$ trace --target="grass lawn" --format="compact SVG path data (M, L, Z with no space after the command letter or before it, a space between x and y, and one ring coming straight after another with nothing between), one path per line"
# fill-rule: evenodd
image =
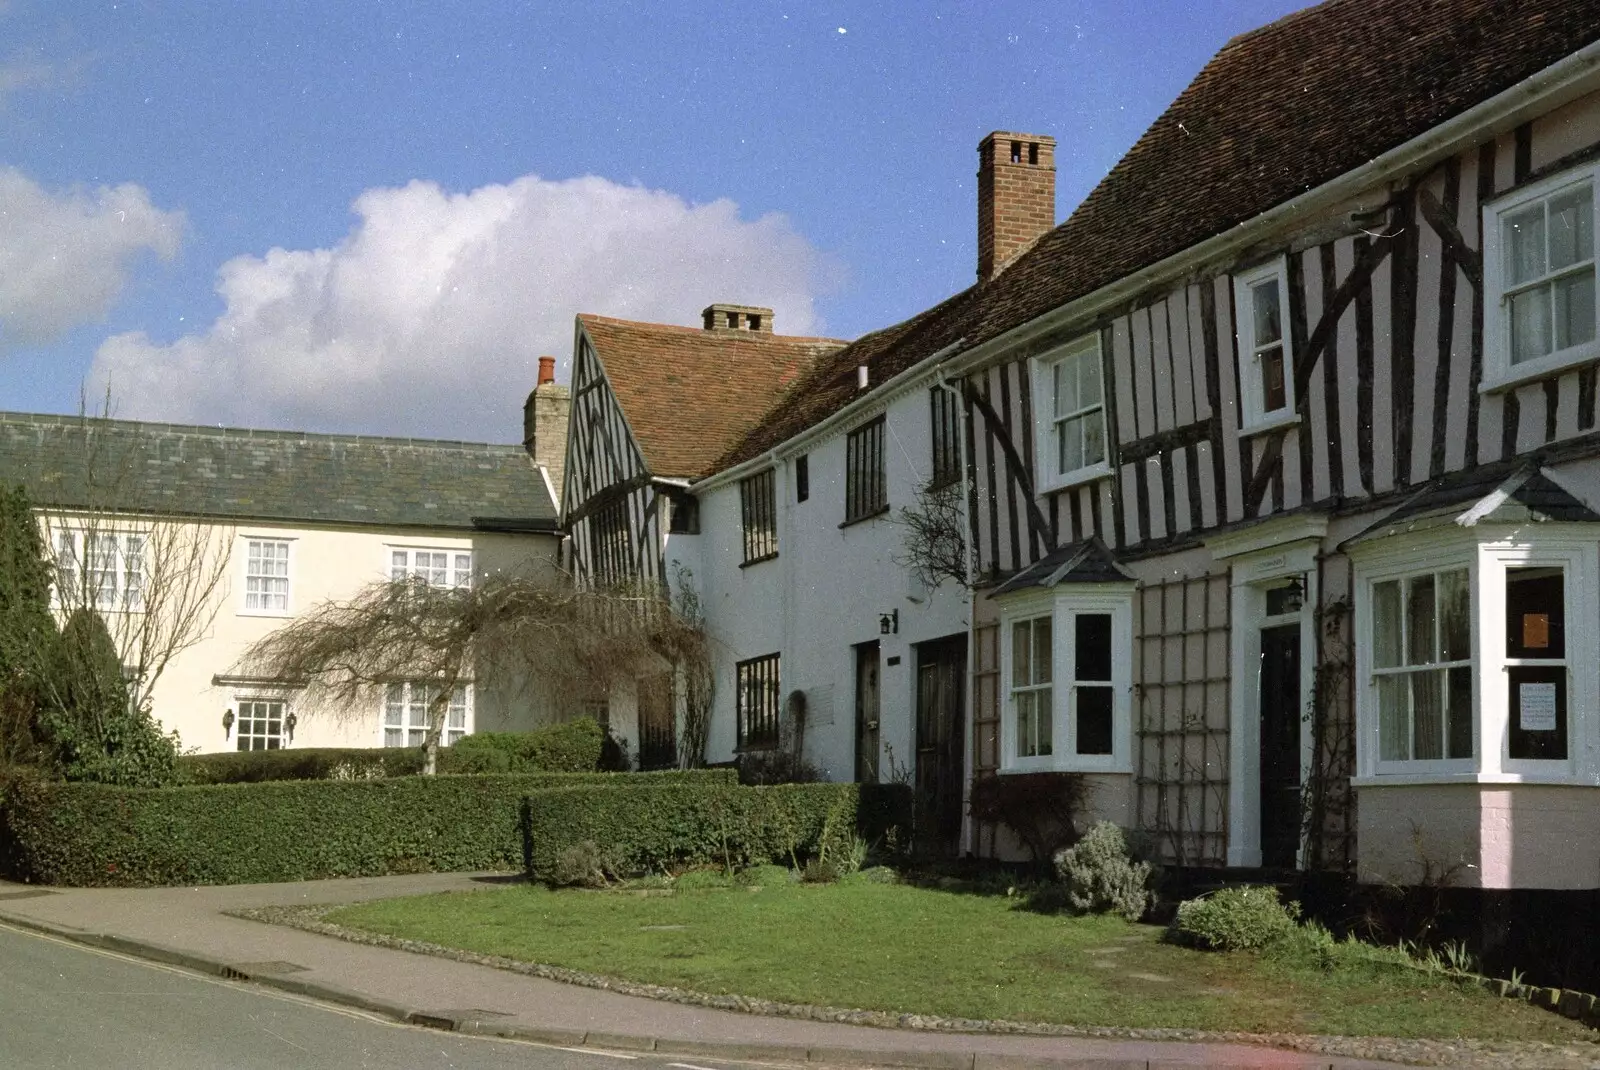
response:
M479 952L718 994L733 993L789 1002L937 1015L1091 1025L1383 1036L1563 1040L1592 1039L1589 1030L1547 1011L1394 965L1344 956L1328 970L1300 955L1213 954L1165 944L1159 927L1130 924L1113 917L1070 917L1030 913L1006 898L885 884L800 885L776 881L764 887L658 892L551 890L532 886L380 901L339 909L326 917L332 923Z

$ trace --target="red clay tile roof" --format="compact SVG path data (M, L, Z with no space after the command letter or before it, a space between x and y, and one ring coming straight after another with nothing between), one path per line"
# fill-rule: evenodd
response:
M577 317L599 356L612 388L653 476L696 478L709 474L717 457L748 433L781 395L821 358L847 344L840 340L653 324L582 314Z
M1067 219L990 282L962 293L899 326L864 337L815 370L809 387L793 391L755 430L718 460L718 469L739 463L826 418L851 400L856 364L869 363L878 384L960 338L971 347L1222 232L1359 166L1600 39L1600 0L1331 0L1230 40Z

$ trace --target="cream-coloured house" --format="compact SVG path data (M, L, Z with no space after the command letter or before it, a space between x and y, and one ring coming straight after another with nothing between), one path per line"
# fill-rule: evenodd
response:
M239 658L251 643L325 599L347 598L368 582L406 574L453 586L502 570L548 575L558 567L557 513L547 471L521 446L173 425L0 412L0 480L26 486L57 564L57 604L63 611L85 602L101 609L131 675L143 664L152 712L165 728L178 730L184 748L205 751L330 746L420 745L426 722L426 685L398 682L364 708L335 711L301 706L295 686L241 675ZM533 682L478 680L463 689L451 710L445 743L474 730L525 730L566 713Z

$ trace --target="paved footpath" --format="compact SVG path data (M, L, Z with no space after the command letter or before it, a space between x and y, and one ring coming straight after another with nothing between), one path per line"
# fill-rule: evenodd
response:
M47 889L0 882L0 921L206 973L274 987L419 1024L599 1049L665 1052L680 1056L799 1063L912 1067L922 1070L1151 1070L1199 1066L1374 1070L1399 1064L1334 1058L1246 1045L1027 1036L955 1034L873 1028L751 1015L664 1002L553 982L487 967L366 945L226 916L221 912L248 907L324 904L484 887L495 878L468 874L433 874L247 886L146 889Z

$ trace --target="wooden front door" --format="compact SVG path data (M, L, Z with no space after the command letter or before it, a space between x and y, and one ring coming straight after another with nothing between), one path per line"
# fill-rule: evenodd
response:
M1259 764L1262 866L1278 868L1295 868L1301 837L1301 719L1300 625L1288 624L1261 630Z
M638 685L639 744L638 765L641 770L673 769L677 764L673 673L664 673L652 677L641 679Z
M856 716L856 747L855 780L861 783L877 783L879 779L879 721L880 707L879 670L880 642L874 641L855 646L856 664L855 712Z
M966 670L966 636L958 635L917 645L915 819L918 851L949 857L959 853L963 806Z

